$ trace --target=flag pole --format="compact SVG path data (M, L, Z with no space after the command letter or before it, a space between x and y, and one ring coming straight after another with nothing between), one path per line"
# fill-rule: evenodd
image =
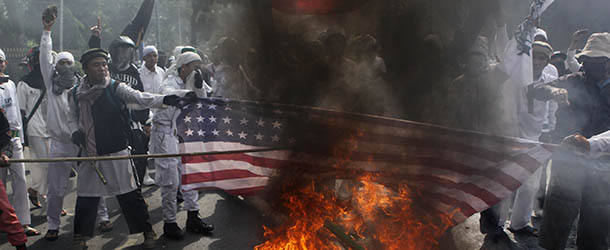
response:
M274 151L289 150L289 148L283 147L277 147L275 148L261 148L257 149L237 150L222 151L202 152L181 153L175 154L143 154L137 155L115 156L107 156L85 157L73 157L51 158L27 159L10 159L8 163L37 163L60 162L71 162L94 161L126 160L131 159L139 159L146 158L150 159L159 158L167 158L189 156L205 156L210 155L233 154L248 153L265 152Z

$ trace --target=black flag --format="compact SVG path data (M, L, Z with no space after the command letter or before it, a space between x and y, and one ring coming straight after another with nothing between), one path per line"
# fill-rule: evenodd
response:
M123 36L127 36L132 39L135 43L137 48L139 47L144 37L147 28L151 18L154 7L155 0L144 0L137 14L134 18L129 25L127 25L121 34Z

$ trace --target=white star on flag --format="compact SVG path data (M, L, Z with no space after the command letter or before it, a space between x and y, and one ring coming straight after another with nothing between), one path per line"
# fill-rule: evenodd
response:
M202 109L203 105L202 103L197 103L196 106L197 104L197 109Z
M258 140L263 140L264 137L265 136L259 133L255 135L257 141Z
M246 139L247 138L247 134L242 131L238 134L240 139Z
M256 122L259 126L263 127L265 123L266 122L261 119L263 118L261 118Z
M185 131L186 135L189 136L193 136L194 131L189 128L189 129Z
M228 135L226 136L233 136L233 132L231 130L227 130L225 133Z
M230 111L233 109L231 107L227 105L224 110L226 111Z
M204 136L205 135L205 131L204 131L200 129L201 130L197 131L198 135L200 136Z
M230 124L232 119L227 116L228 117L222 118L222 119L225 124Z
M212 104L210 104L208 108L212 110L215 110L217 106L218 105Z
M217 118L212 115L210 118L207 119L209 119L211 123L215 123L217 119Z
M272 142L278 142L280 139L280 137L276 135L275 135L270 138L272 138Z
M280 122L276 121L273 123L273 128L276 128L280 129L280 128L282 125Z
M281 115L283 112L281 110L278 109L273 111L275 114Z
M213 135L218 136L220 132L221 131L219 131L215 129L212 131Z
M244 118L240 120L240 125L247 125L249 121L250 120L248 120L245 118Z
M191 122L191 117L190 116L186 116L184 119L185 124L186 123Z
M197 122L199 123L203 123L204 121L204 117L200 116L196 117Z

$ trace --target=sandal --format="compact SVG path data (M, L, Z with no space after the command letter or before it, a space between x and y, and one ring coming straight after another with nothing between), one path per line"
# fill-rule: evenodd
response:
M58 239L59 230L48 230L44 237L46 240L50 241L54 241Z
M67 215L67 211L64 209L62 209L60 215L62 217Z
M524 235L538 237L540 236L540 232L536 229L528 225L528 226L518 230L516 230L509 228L509 232L510 231L514 234Z
M24 232L26 236L37 236L41 234L39 231L34 228L33 228L28 225L24 225L23 228Z
M42 206L38 199L38 193L37 191L30 188L28 188L28 197L35 209L43 207Z

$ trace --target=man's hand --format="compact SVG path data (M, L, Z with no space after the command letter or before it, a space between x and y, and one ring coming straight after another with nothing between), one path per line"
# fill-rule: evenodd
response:
M168 95L163 98L163 104L170 106L179 107L180 105L180 97L176 95Z
M51 6L44 10L42 17L42 21L44 28L45 31L51 31L51 29L56 20L57 14L57 9L55 6Z
M200 69L196 69L195 72L194 80L194 84L195 88L199 89L203 88L203 83L204 81L202 71Z
M579 30L578 30L574 33L573 34L572 40L570 45L569 50L575 50L582 47L586 39L586 34L588 34L588 29L581 29Z
M566 89L558 88L554 88L551 93L553 100L557 102L559 104L563 104L570 105L570 103L568 97L568 92Z
M85 136L84 132L83 132L79 130L79 131L74 132L71 136L71 140L73 143L74 144L78 146L85 146L86 142Z
M586 153L590 152L590 144L588 140L583 136L577 133L569 136L565 138L564 139L561 144L561 146L570 149L574 150L577 152L582 153Z
M0 167L9 167L10 165L10 158L6 155L5 154L1 154L0 157Z
M102 31L101 20L99 16L97 19L97 25L90 28L92 35L92 36L99 37L100 37Z

